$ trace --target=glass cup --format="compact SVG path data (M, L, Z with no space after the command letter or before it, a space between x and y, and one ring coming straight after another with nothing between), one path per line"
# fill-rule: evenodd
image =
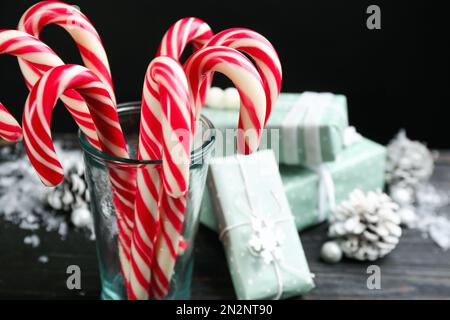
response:
M157 170L161 165L161 160L151 161L141 161L135 160L138 140L140 117L140 101L118 105L119 117L132 159L126 159L114 157L100 151L93 147L86 138L84 134L80 132L79 136L84 156L86 180L90 191L91 201L90 207L93 215L95 234L102 289L101 298L108 300L118 300L127 298L124 282L120 269L117 238L118 234L115 211L112 199L112 194L108 171L112 168L123 168L135 171L143 166ZM194 147L191 155L190 180L188 195L188 201L182 233L187 246L182 255L177 257L173 275L171 279L169 293L165 299L189 299L193 267L193 249L195 236L198 228L200 207L207 174L207 169L215 139L215 133L212 123L202 116L197 123L196 137L194 139Z

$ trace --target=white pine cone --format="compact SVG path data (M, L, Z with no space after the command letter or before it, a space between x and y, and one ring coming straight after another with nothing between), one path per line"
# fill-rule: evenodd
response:
M387 148L386 177L387 183L391 186L399 185L403 187L409 187L414 189L419 185L428 181L434 170L434 159L433 155L425 145L419 142L408 139L404 130L402 130L397 135L389 144Z
M63 182L51 191L47 197L47 202L51 208L60 211L70 212L77 208L86 208L90 200L89 193L86 182L84 178L83 164L76 162L69 169L65 175Z
M392 251L396 246L402 233L398 211L399 207L390 197L380 191L374 192L370 192L366 195L360 190L356 188L350 195L348 200L344 201L334 209L330 219L329 236L336 239L346 257L361 260L368 260L373 261L386 255Z

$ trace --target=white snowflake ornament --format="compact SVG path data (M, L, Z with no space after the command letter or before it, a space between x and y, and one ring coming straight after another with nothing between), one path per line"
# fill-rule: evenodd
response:
M258 217L253 217L251 225L252 225L252 233L250 239L248 243L248 247L251 253L255 256L259 256L263 259L266 264L269 264L276 260L281 260L281 246L283 241L283 237L280 231L275 229L275 225L270 219L266 219Z

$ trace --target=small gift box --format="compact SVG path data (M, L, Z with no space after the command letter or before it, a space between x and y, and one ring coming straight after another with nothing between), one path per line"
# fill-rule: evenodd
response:
M327 219L333 207L346 199L354 189L359 189L365 192L374 191L384 188L386 148L383 146L364 138L342 152L338 157L337 161L316 167L307 168L291 166L280 166L285 191L299 231L322 222Z
M221 240L224 246L236 294L239 299L274 299L285 298L305 293L312 289L314 285L283 187L276 160L272 151L264 150L249 156L234 156L212 159L209 171L208 184L211 191L213 205L216 209Z
M348 126L347 101L345 96L326 93L305 92L301 94L289 93L282 93L275 104L271 115L262 136L260 149L273 149L280 163L291 165L305 164L310 165L316 165L325 162L334 161L345 145L345 131ZM215 151L218 156L234 155L236 142L233 138L233 130L227 130L236 128L239 116L237 110L204 108L203 114L213 122L216 129L220 129L223 139L218 138Z
M354 189L358 188L365 192L384 188L384 179L386 151L384 147L363 137L340 154L335 162L308 168L300 166L281 166L280 170L285 192L287 197L299 231L324 221L329 215L333 206L345 200ZM217 219L208 192L205 192L201 211L201 222L210 228L217 231Z

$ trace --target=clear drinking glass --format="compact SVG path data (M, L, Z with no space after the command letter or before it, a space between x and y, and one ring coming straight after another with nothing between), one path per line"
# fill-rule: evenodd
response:
M141 161L135 160L138 140L140 117L140 101L118 105L120 122L130 151L131 159L117 158L104 153L94 148L87 140L83 133L79 134L84 156L86 177L91 197L91 211L93 215L98 259L102 288L101 298L118 300L127 298L124 282L121 274L117 246L118 231L112 197L111 187L108 175L108 169L121 167L130 170L136 170L144 165L156 169L161 165L161 161ZM188 202L182 234L187 244L187 248L182 255L178 257L170 284L170 290L166 299L189 299L193 265L193 252L194 240L198 227L200 207L207 174L207 169L215 139L214 127L207 118L201 117L197 124L197 131L193 151L191 155L190 180L188 195Z

